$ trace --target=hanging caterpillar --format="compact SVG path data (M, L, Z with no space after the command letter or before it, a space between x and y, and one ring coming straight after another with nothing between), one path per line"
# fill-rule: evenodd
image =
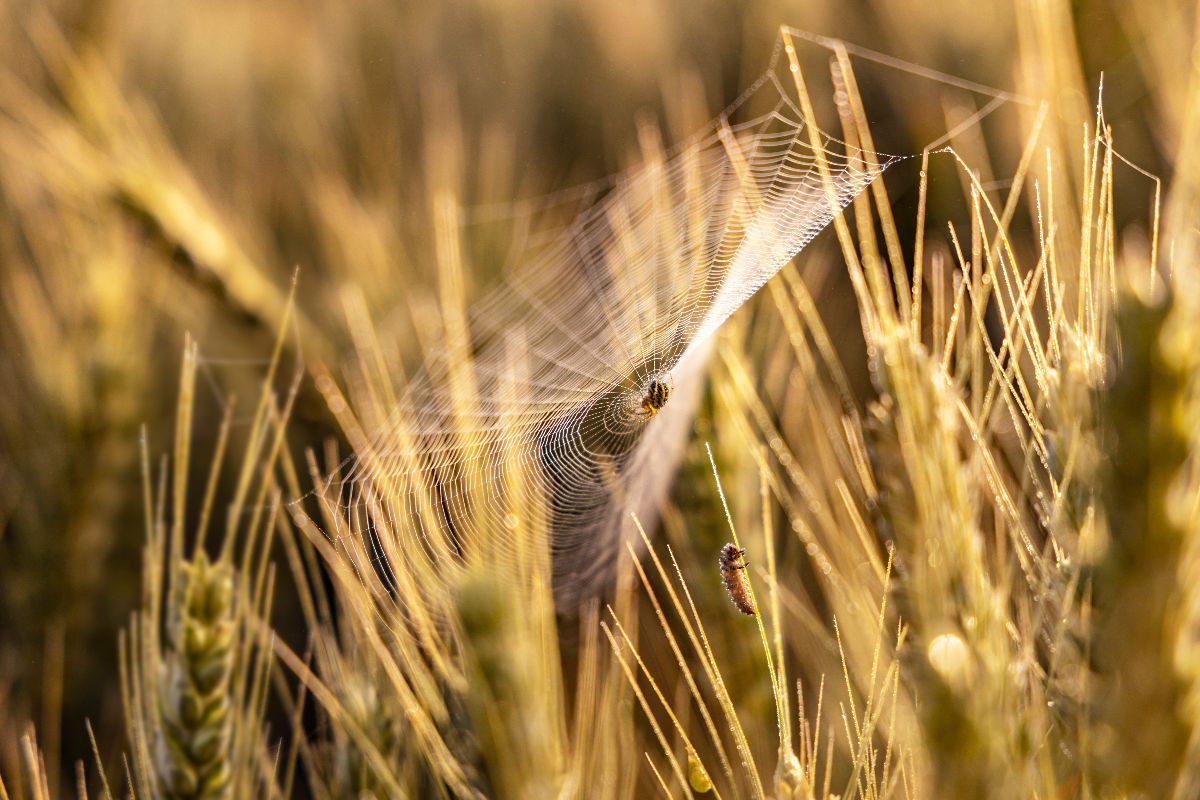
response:
M734 543L727 543L721 550L719 558L723 584L728 592L733 603L741 613L749 615L757 615L756 610L745 571L748 565L744 560L745 550L738 548Z

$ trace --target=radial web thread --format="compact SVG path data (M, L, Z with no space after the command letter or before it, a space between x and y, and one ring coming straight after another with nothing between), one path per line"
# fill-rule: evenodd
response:
M623 174L566 229L531 244L499 288L470 310L468 356L451 348L433 357L409 383L392 417L340 476L341 509L352 529L372 532L374 556L385 574L395 558L414 560L435 577L477 551L484 538L493 546L519 525L541 525L550 537L556 602L565 609L610 579L635 511L644 524L653 524L687 439L714 331L803 248L849 202L896 159L860 151L822 134L819 156L799 113L772 69L701 134L670 153ZM766 97L777 98L769 111L735 123L750 101Z

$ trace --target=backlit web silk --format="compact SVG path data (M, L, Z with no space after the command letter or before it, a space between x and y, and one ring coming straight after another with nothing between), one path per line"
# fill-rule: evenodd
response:
M630 513L652 526L687 440L714 331L895 159L864 153L821 134L819 159L802 118L772 69L700 135L668 154L618 176L606 193L579 213L571 225L529 245L500 287L471 309L465 351L448 347L411 380L394 413L341 477L343 508L352 528L370 532L377 565L403 558L433 579L488 546L513 539L518 525L537 525L550 536L555 599L567 609L608 582L633 528ZM670 389L662 408L646 407L651 380ZM767 112L738 121L751 99L761 106L763 98L778 98Z

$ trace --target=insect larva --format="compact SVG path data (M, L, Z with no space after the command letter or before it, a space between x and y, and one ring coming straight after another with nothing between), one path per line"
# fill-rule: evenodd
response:
M756 615L756 610L745 571L748 565L744 560L745 550L738 548L734 543L726 543L720 553L719 560L722 576L722 582L735 606L743 613L749 615Z

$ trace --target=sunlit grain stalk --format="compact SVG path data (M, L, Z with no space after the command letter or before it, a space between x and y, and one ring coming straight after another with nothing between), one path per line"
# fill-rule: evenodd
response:
M180 565L177 597L170 602L175 618L167 620L167 650L158 686L163 728L156 749L155 766L163 796L180 800L215 800L232 796L232 776L229 749L232 740L233 720L231 685L234 667L236 627L234 575L229 563L211 564L202 552L193 560Z

